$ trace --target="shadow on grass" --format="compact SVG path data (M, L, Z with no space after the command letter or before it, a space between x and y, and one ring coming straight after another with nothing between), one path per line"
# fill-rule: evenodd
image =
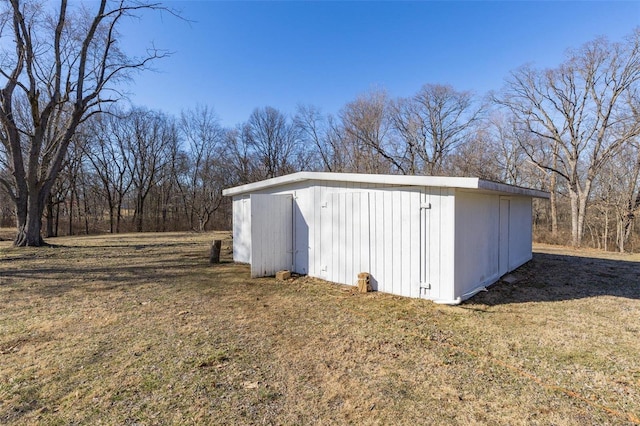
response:
M558 254L534 253L531 261L509 274L518 280L512 283L501 281L489 287L487 292L482 292L465 302L465 306L471 307L478 304L489 305L535 302L564 301L602 296L611 296L632 299L640 299L640 262L616 260Z
M126 264L126 259L119 259L119 263L96 267L61 264L57 266L26 267L19 265L2 269L0 276L0 287L11 287L48 297L59 296L69 291L76 290L91 292L111 291L118 289L127 291L132 290L142 285L159 284L178 288L187 282L203 287L226 282L233 277L249 277L247 265L237 264L228 259L221 259L220 264L210 264L208 257L203 254L184 254L173 258L149 259L142 265L134 265Z

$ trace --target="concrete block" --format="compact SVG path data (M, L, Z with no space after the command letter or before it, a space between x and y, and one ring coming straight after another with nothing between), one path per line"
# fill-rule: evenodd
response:
M358 286L360 293L364 293L372 291L371 283L371 277L369 273L365 272L362 272L358 274Z
M291 272L287 270L281 270L283 271L278 271L276 274L276 279L280 281L284 281L290 279L291 277Z

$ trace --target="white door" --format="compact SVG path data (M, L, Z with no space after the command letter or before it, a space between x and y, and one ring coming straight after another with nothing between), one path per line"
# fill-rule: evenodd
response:
M509 272L509 242L510 212L510 201L507 199L500 199L499 228L499 275L501 276Z
M353 285L357 283L357 275L361 272L370 272L370 242L369 193L337 193L329 194L322 208L321 217L322 244L321 251L322 275L326 280Z
M251 278L275 275L276 271L292 269L293 263L293 201L291 195L251 194Z

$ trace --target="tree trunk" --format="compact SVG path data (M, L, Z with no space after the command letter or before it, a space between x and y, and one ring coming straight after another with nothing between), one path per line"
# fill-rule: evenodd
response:
M608 209L607 207L605 210L604 224L603 241L603 247L604 251L608 251L608 246L609 230Z
M89 226L89 212L90 214L87 204L86 199L85 197L84 206L84 217L85 231L85 235L89 235L90 231Z
M620 253L624 253L626 244L629 240L633 226L633 221L635 218L633 212L627 212L622 212L618 220L619 226L619 249Z
M626 218L623 236L623 240L625 244L628 242L633 231L634 227L634 221L635 217L633 214L629 214Z
M143 230L143 211L144 199L140 196L138 196L136 210L134 214L134 220L136 224L136 231L138 232L142 232Z
M122 205L123 197L119 197L116 207L116 222L115 233L120 233L120 226L122 218Z
M551 232L553 237L558 237L557 207L557 199L556 186L557 178L556 173L552 172L550 178L550 204L551 226Z
M24 247L29 246L36 247L44 245L44 241L41 236L42 218L44 204L39 201L39 195L36 191L36 194L30 194L28 198L29 203L18 203L18 225L17 234L14 242L14 246L19 247Z
M579 247L581 243L579 228L579 219L578 221L579 213L579 198L577 192L572 188L569 189L571 211L572 233L571 232L572 240L572 247Z
M166 224L167 220L167 215L168 211L167 210L166 205L163 205L161 213L162 215L162 232L166 232L166 228L167 228Z
M85 235L89 235L90 228L89 230L90 209L88 204L88 200L86 188L86 178L84 177L84 173L81 168L80 172L81 176L82 188L82 194L84 211L84 215Z
M45 234L47 238L55 236L54 231L54 219L53 208L54 210L53 200L51 196L47 197L46 214L46 234Z
M73 188L70 192L69 208L68 215L69 220L68 227L68 235L71 236L73 235L73 209L74 197L74 193Z
M624 253L624 238L623 233L624 233L623 229L624 227L623 220L625 219L619 218L617 222L617 242L618 248L620 253Z
M61 203L59 202L58 202L55 207L56 211L55 218L55 223L54 234L56 237L58 236L59 228L60 207Z
M110 229L110 233L113 234L114 232L114 219L115 221L114 212L114 208L111 202L109 204L109 217Z
M579 187L578 196L578 216L577 220L578 226L577 231L578 243L577 247L581 246L582 237L584 233L584 226L587 210L588 199L590 195L591 181L587 179L582 190L581 191Z

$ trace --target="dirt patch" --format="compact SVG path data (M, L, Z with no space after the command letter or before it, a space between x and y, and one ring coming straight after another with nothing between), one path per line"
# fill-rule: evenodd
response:
M280 282L272 278L250 279L247 265L232 264L229 234L187 234L173 233L54 239L57 248L12 249L9 242L0 243L0 404L0 423L14 424L519 424L633 424L640 414L640 370L637 363L640 311L637 258L599 258L590 253L566 254L538 247L533 261L513 273L522 279L497 285L458 307L439 306L430 302L377 293L360 294L352 288L303 277ZM223 237L223 264L210 266L208 259L211 240Z

